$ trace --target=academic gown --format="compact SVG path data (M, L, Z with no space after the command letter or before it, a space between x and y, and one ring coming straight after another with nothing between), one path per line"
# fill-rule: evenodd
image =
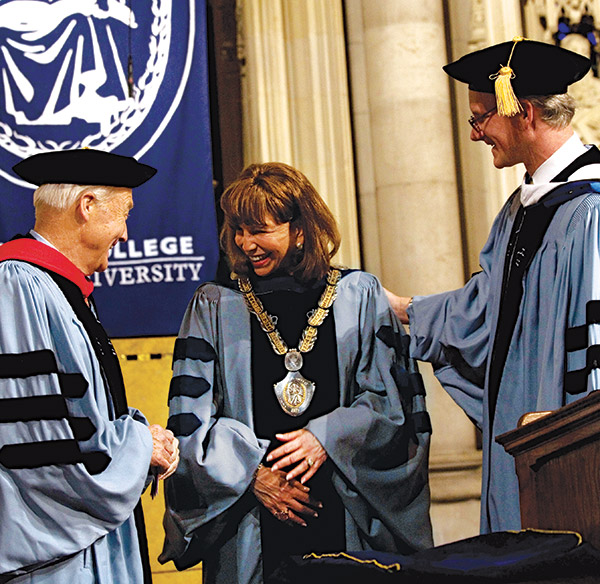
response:
M311 420L329 413L340 405L334 313L331 311L318 328L318 342L313 350L302 354L302 375L314 383L317 388L305 412L297 416L290 416L282 408L272 387L287 375L283 357L276 353L257 318L251 318L251 349L253 417L253 428L257 438L271 440L268 452L283 444L276 438L276 434L294 431L305 427ZM323 553L334 552L345 549L344 507L331 481L332 462L326 461L307 484L312 497L324 506L318 510L318 517L307 519L305 527L290 529L290 525L275 518L266 507L260 508L261 539L263 574L266 580L288 555L303 555L309 551ZM268 314L278 315L277 329L288 347L297 347L303 330L307 324L307 314L316 307L326 287L326 279L305 283L298 282L292 275L275 274L265 277L257 277L251 274L250 280ZM237 283L229 281L224 284L237 288ZM264 461L267 468L273 463ZM289 471L294 465L281 470Z
M142 414L133 409L118 418L90 339L65 296L48 272L23 261L0 261L0 582L22 583L138 584L143 582L142 563L133 512L147 481L153 439Z
M555 213L522 280L523 293L498 389L496 407L490 411L489 376L492 349L497 329L506 250L519 205L519 188L508 200L494 222L487 242L480 255L480 269L462 289L430 296L416 296L409 310L412 357L432 363L437 377L446 390L483 432L483 457L481 519L481 532L520 529L519 492L513 457L495 440L496 436L515 428L522 414L533 411L555 410L600 388L600 377L595 358L600 338L600 241L600 183L593 183L584 185L573 196L567 183L552 183L543 187L547 193L540 203L555 207ZM594 165L588 174L598 175L598 166ZM582 179L586 172L581 168L577 176Z
M176 472L167 482L166 542L159 562L173 560L180 570L202 561L206 583L259 584L263 581L259 509L250 487L255 472L269 447L269 440L258 439L253 429L251 362L251 316L239 291L210 282L199 287L184 316L174 354L174 377L171 385L169 426L180 439L181 462ZM333 307L340 387L340 407L309 422L306 427L321 442L333 464L332 482L344 505L346 546L348 550L373 549L405 553L432 546L427 473L430 425L425 408L423 384L414 362L408 359L406 333L396 319L376 277L355 270L343 275Z

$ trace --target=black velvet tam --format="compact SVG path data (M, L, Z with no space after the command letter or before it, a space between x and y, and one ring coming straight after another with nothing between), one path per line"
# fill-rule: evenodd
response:
M13 171L23 179L38 186L46 183L111 186L131 188L139 186L151 178L157 172L155 168L138 162L135 158L92 149L79 149L75 150L54 151L37 154L23 160L13 167Z
M487 93L494 93L494 80L489 78L494 75L504 66L510 66L514 73L514 77L511 82L515 95L519 97L538 95L550 95L566 93L569 85L582 79L590 68L592 61L588 58L555 45L529 40L517 41L509 64L509 58L515 42L509 41L470 53L443 67L444 71L453 78L468 84L470 90Z

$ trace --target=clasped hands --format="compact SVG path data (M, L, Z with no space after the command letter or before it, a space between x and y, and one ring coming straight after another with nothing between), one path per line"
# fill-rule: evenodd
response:
M150 465L151 470L157 470L157 479L164 480L176 471L179 461L179 444L178 440L170 430L165 429L156 423L148 427L152 435L153 447Z
M262 505L281 521L290 522L306 527L305 517L318 517L317 509L322 508L322 503L313 498L309 493L310 489L305 484L317 471L327 459L326 451L310 431L303 429L283 434L277 434L276 438L284 443L268 454L266 461L274 464L269 468L261 465L258 470L253 485L254 494Z

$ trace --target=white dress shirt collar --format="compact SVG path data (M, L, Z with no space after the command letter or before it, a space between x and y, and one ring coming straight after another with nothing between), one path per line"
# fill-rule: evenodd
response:
M573 134L566 142L535 171L532 177L533 184L522 184L520 196L521 203L526 207L536 203L548 192L559 184L550 182L551 180L576 159L587 151L588 147L586 147L577 135ZM585 175L578 178L588 178ZM591 165L592 168L598 165Z

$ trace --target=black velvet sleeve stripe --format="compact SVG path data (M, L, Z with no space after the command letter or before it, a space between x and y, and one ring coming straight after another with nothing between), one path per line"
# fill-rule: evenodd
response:
M211 387L210 383L204 378L185 375L173 377L171 381L168 399L169 401L174 397L181 396L197 398L207 392Z
M82 461L88 472L92 475L99 474L105 470L111 461L111 457L105 453L99 452L90 452L82 455L83 459Z
M417 395L426 395L425 388L422 377L418 372L412 374L399 364L395 363L390 367L390 372L400 393L404 395L416 396Z
M585 349L588 344L588 325L581 325L583 326L574 327L567 329L565 339L565 347L567 352L570 352Z
M89 418L85 417L72 417L67 420L70 426L77 441L85 441L90 439L96 432L96 428Z
M463 357L459 350L454 347L448 346L441 344L446 359L458 372L462 376L467 380L479 387L483 387L485 379L485 364L475 367L470 366Z
M62 464L74 464L82 462L82 454L76 441L74 440L56 440L31 443L15 444L4 445L0 450L0 463L6 467L11 469L38 468L44 466Z
M586 322L589 326L589 324L595 324L600 323L600 300L591 300L586 305Z
M4 354L0 355L0 378L23 378L38 375L57 373L57 365L55 357L51 350L42 350L13 354Z
M587 302L586 307L586 324L574 327L568 328L566 332L565 341L566 349L568 352L586 349L589 342L588 333L588 326L594 324L600 323L600 301L596 300Z
M88 382L81 373L73 373L69 374L65 373L58 373L59 381L61 389L61 392L65 397L75 399L82 398L85 394L89 386Z
M413 395L425 396L426 394L425 386L422 377L420 373L410 373L409 376L409 383L412 389Z
M111 458L107 454L96 452L82 454L76 440L57 440L41 442L5 445L0 450L0 464L10 469L31 469L55 465L83 463L90 474L97 474L106 468L110 462Z
M594 324L600 323L600 300L591 300L586 305L586 323L587 324L567 329L565 338L566 348L567 351L573 351L585 349L587 346L589 341L588 336L588 326Z
M50 396L38 396L23 398L8 398L0 400L0 423L9 423L67 419L76 439L84 441L92 437L97 430L91 421L85 417L69 417L69 413L63 396L52 395Z
M577 370L566 373L565 378L565 391L572 395L580 394L586 391L587 387L588 369L584 367L584 369Z
M174 349L173 360L189 359L200 360L204 362L212 361L216 359L216 353L214 349L206 340L194 337L189 337L184 339L180 338L176 340Z
M432 426L430 418L428 412L416 412L411 416L413 426L416 433L432 433Z
M587 349L586 358L586 365L589 371L592 369L600 367L600 345L592 345Z
M408 371L398 363L393 363L390 368L390 372L398 390L402 395L409 391L410 382L409 375Z
M397 346L396 337L392 327L388 325L383 325L377 330L376 337L386 344L389 348L394 348Z
M69 414L63 397L59 395L50 395L48 396L37 396L21 398L8 398L0 400L0 423L6 423L25 422L39 420L53 420L66 418Z
M408 356L410 341L410 336L394 330L390 325L382 325L378 330L375 336L389 347L394 349L397 356L399 359L403 356Z
M201 426L201 422L197 417L197 416L191 413L184 413L171 416L168 421L167 428L173 432L177 436L188 436L192 434Z
M565 391L570 394L574 395L582 393L587 390L587 379L590 372L594 369L600 368L600 345L592 345L587 349L586 356L586 367L578 370L567 372L565 376Z

